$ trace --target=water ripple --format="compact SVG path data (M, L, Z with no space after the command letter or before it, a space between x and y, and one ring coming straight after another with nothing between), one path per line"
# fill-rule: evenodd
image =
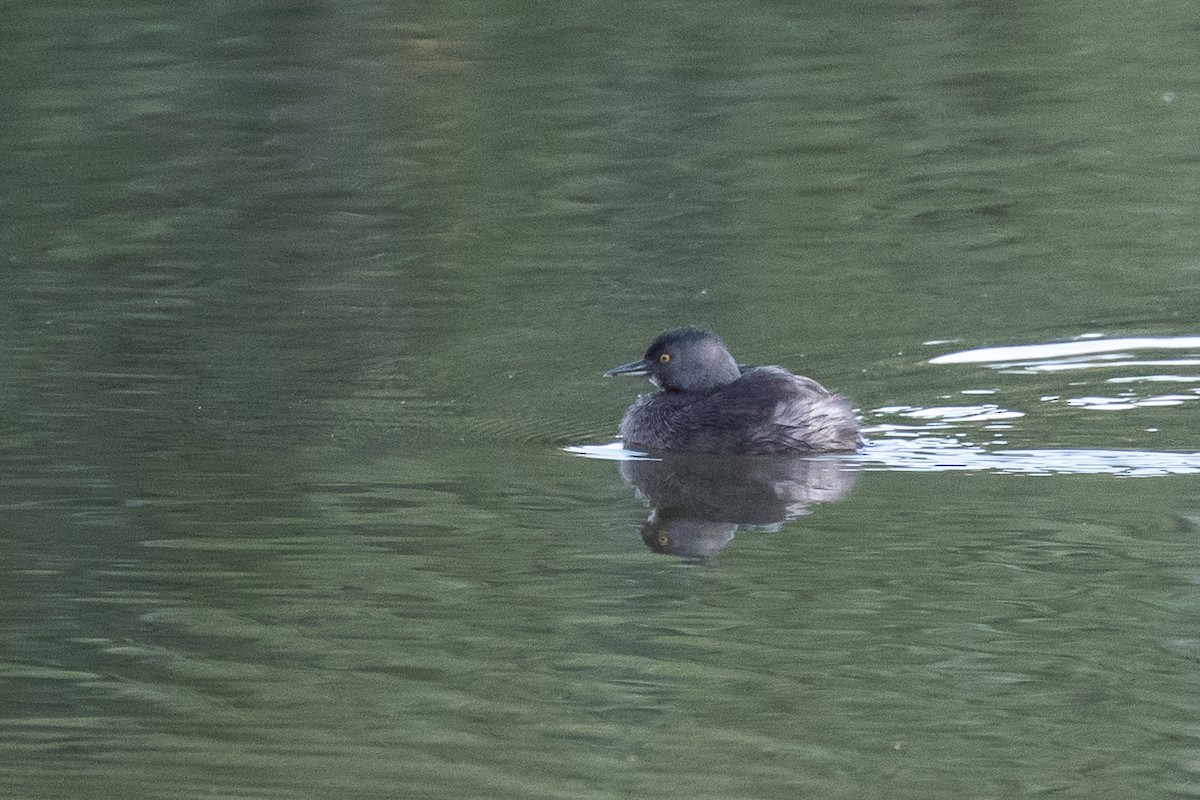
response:
M941 355L929 360L930 364L962 364L983 363L995 367L1016 365L1016 362L1028 362L1032 365L1055 365L1065 368L1096 365L1091 362L1069 362L1064 360L1099 354L1124 354L1130 351L1164 349L1189 349L1200 350L1200 336L1180 336L1176 337L1139 337L1110 339L1098 338L1082 338L1076 341L1027 345L982 348ZM1200 363L1200 358L1160 362L1135 362L1144 364L1161 363L1194 365ZM1118 362L1107 361L1107 366ZM1108 356L1118 358L1129 356Z
M1130 477L1200 474L1200 453L1134 450L1069 448L1023 449L992 449L946 437L918 436L910 439L883 439L872 441L860 454L825 456L816 458L841 460L867 471L968 471L1041 475L1082 474L1102 474ZM591 459L625 461L651 459L646 453L625 449L619 441L606 444L590 444L564 447L565 452Z
M990 449L948 438L923 437L915 439L889 439L872 442L863 453L855 457L865 471L972 471L1045 475L1060 474L1104 474L1132 477L1196 474L1200 472L1200 453L1157 451L1090 449Z
M952 421L956 422L967 421L989 421L1011 419L1023 417L1025 413L1006 409L994 404L929 407L899 406L892 406L875 409L874 414L895 414L915 419Z

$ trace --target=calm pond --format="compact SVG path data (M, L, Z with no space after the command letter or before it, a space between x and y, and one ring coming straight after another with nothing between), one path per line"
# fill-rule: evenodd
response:
M1200 8L1191 2L847 3L425 3L48 3L11 7L0 29L2 226L0 285L0 796L14 800L65 798L842 798L1159 797L1200 795L1200 153ZM717 329L740 359L803 372L854 399L871 443L859 455L800 460L642 460L615 441L618 420L646 381L602 379L604 370L637 358L658 331L692 322Z

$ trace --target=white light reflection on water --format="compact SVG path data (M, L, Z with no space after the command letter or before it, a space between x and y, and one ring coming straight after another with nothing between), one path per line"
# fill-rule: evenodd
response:
M1200 382L1200 376L1158 375L1149 375L1147 376L1131 376L1110 378L1105 382L1112 383L1164 382L1189 383L1196 382Z
M993 368L1009 374L1031 374L1086 369L1127 367L1200 366L1200 359L1129 360L1111 356L1102 356L1092 360L1067 360L1045 363L1030 362L1006 364L989 364Z
M1067 399L1066 405L1096 410L1120 410L1149 407L1164 407L1180 405L1185 402L1200 399L1198 395L1161 395L1140 399L1124 396L1119 397L1091 396Z
M853 457L865 471L969 471L1041 475L1070 474L1105 474L1130 477L1200 474L1200 453L1183 453L1156 451L1084 449L1051 449L991 450L952 439L923 437L916 439L890 439L874 442L860 455Z
M1127 477L1143 477L1200 474L1200 453L1130 450L1082 449L1031 449L995 450L945 437L920 436L912 439L892 438L871 441L859 454L821 456L817 458L843 460L847 469L870 471L925 471L930 472L961 471L1035 475L1100 474ZM641 460L649 458L646 454L624 449L618 441L609 444L572 446L564 448L566 452L588 458L607 460Z
M589 444L568 446L563 448L565 452L587 458L599 460L628 461L639 460L658 460L645 453L633 450L626 449L621 442L613 442L605 444Z
M940 420L948 422L981 421L988 421L1019 418L1024 416L1024 413L1005 409L995 404L982 404L984 405L925 407L901 406L892 406L875 409L874 413L878 415L897 415L916 419L931 420Z
M1077 341L1028 345L991 347L946 354L930 359L930 364L959 364L986 363L994 366L1011 365L1015 362L1031 362L1035 364L1069 363L1056 360L1097 354L1124 353L1129 351L1163 349L1200 349L1200 336L1182 336L1178 337L1143 337L1108 339L1089 338ZM1144 363L1171 363L1200 364L1200 359L1188 359L1183 361L1165 362L1139 362ZM1070 362L1078 366L1087 365L1092 362ZM1114 362L1109 361L1104 364L1111 366Z
M1183 366L1200 367L1200 353L1183 357L1157 359L1132 356L1132 350L1200 350L1200 336L1120 338L1105 339L1096 334L1088 334L1069 342L984 348L945 354L928 360L930 364L981 364L1006 374L1027 374L1052 373L1071 370L1179 367ZM1121 391L1117 397L1094 395L1072 398L1057 394L1042 396L1043 402L1061 402L1082 409L1111 411L1153 407L1177 406L1200 397L1200 388L1191 388L1189 393L1163 394L1143 397L1133 390ZM1105 379L1109 384L1162 383L1200 383L1200 376L1173 374L1146 375L1121 375Z

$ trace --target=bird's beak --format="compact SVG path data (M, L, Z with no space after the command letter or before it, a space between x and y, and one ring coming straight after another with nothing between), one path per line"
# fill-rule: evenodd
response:
M616 367L604 373L604 377L610 377L622 375L633 376L644 376L649 374L649 366L644 359Z

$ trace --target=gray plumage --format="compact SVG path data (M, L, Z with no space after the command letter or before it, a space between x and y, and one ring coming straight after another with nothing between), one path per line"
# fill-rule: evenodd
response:
M739 367L718 336L700 328L684 328L663 333L652 344L641 361L614 368L608 375L646 375L664 391L640 396L626 412L620 426L620 434L628 446L655 451L759 454L852 452L863 444L850 402L810 378L794 375L779 366Z

